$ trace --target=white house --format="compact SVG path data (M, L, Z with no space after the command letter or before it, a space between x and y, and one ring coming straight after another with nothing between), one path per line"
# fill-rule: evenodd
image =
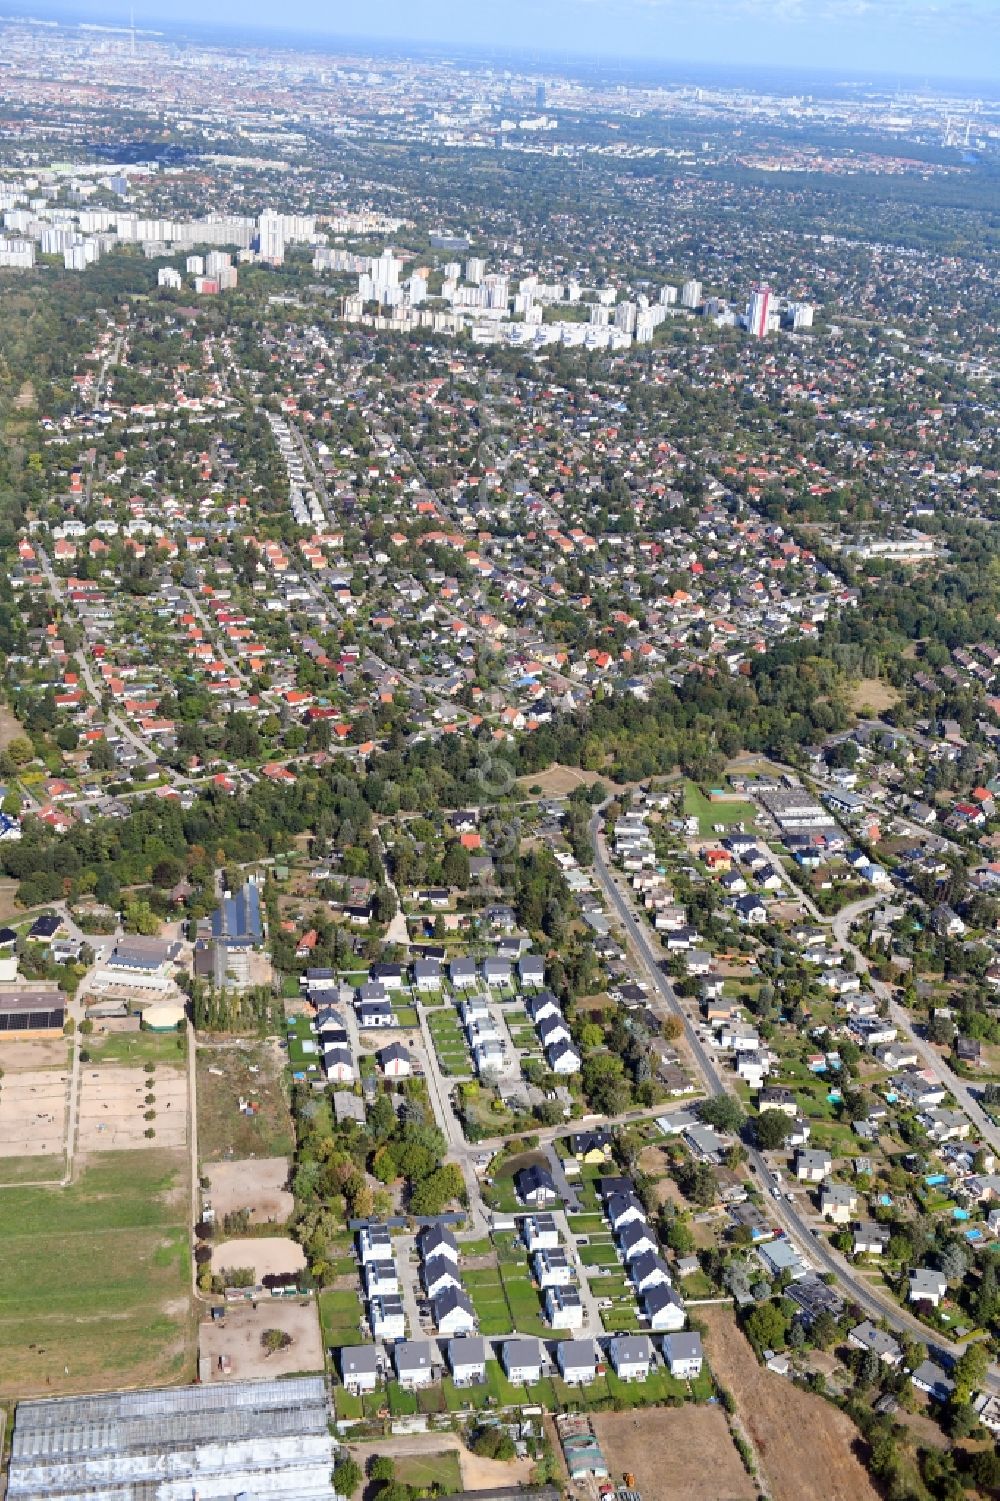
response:
M397 1078L406 1077L412 1074L412 1061L408 1050L400 1044L394 1042L379 1050L375 1056L379 1067L385 1077Z
M477 1336L465 1336L451 1340L448 1346L448 1358L455 1384L459 1386L481 1383L486 1380L486 1370L487 1348L485 1340Z
M647 1335L618 1335L611 1338L608 1346L611 1362L620 1380L645 1380L648 1376L652 1358L652 1346Z
M369 1304L369 1315L372 1335L374 1339L392 1342L404 1338L406 1333L405 1313L401 1298L397 1295L390 1295L373 1298Z
M459 1287L446 1289L442 1294L432 1300L432 1319L439 1333L446 1336L459 1336L473 1333L476 1327L476 1317L474 1308L467 1294Z
M363 1266L370 1262L391 1260L393 1256L390 1231L386 1225L372 1224L362 1228L358 1235L359 1256Z
M908 1298L911 1302L927 1302L936 1308L945 1296L947 1289L947 1279L938 1270L920 1268L910 1271Z
M594 1380L596 1375L596 1355L594 1341L587 1339L569 1339L558 1342L556 1353L557 1362L563 1379L567 1384L586 1384Z
M545 1288L545 1313L552 1327L558 1329L566 1328L571 1329L580 1328L583 1323L583 1307L579 1292L574 1285L555 1285Z
M430 1385L436 1378L431 1345L430 1341L404 1340L396 1345L393 1354L397 1378L400 1386L412 1390Z
M655 1332L677 1331L683 1328L686 1320L684 1305L680 1296L674 1288L660 1284L652 1287L642 1294L642 1309L649 1322L650 1329Z
M539 1214L525 1217L521 1225L521 1234L529 1253L533 1254L538 1251L556 1249L560 1243L559 1233L554 1218L551 1214Z
M581 1070L581 1059L579 1054L569 1042L560 1042L549 1048L546 1055L549 1069L554 1073L565 1075L575 1074Z
M339 1353L341 1376L344 1387L355 1395L371 1392L375 1390L378 1380L378 1351L374 1345L343 1346Z
M795 1152L795 1174L797 1179L802 1182L820 1183L828 1176L832 1169L832 1158L829 1152L824 1150L806 1149Z
M504 1341L501 1354L502 1363L508 1379L513 1383L532 1384L541 1380L542 1361L539 1341L534 1338L515 1338Z
M535 1278L540 1288L545 1289L551 1286L567 1286L573 1282L574 1276L572 1267L564 1249L559 1247L552 1250L541 1250L534 1255L532 1264Z
M671 1375L678 1379L692 1379L700 1375L703 1364L703 1353L700 1335L696 1332L677 1332L666 1335L663 1342L663 1356Z

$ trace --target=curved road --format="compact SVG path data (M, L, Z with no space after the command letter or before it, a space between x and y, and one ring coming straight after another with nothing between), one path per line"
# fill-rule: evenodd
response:
M880 1297L822 1237L813 1234L812 1228L784 1197L769 1200L768 1211L797 1241L806 1259L833 1275L851 1300L874 1320L884 1319L896 1332L928 1344L932 1356L958 1358L963 1349L943 1339L894 1301ZM690 1050L709 1094L715 1097L726 1092L721 1076L661 968L645 927L637 918L631 904L619 889L607 860L600 826L606 802L595 811L589 826L595 857L595 874L619 919L632 949L637 953L655 988L662 1005L681 1022ZM748 1158L764 1191L769 1191L773 1172L760 1152L749 1147ZM993 1367L986 1383L991 1393L1000 1394L1000 1373Z

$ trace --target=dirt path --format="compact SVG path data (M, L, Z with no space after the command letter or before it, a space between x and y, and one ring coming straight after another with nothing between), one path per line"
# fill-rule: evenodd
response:
M699 1316L706 1325L706 1353L717 1380L732 1393L739 1417L760 1458L773 1501L879 1501L878 1493L854 1450L860 1436L846 1416L822 1398L806 1392L786 1378L760 1368L749 1344L738 1329L731 1309L718 1307L699 1309Z

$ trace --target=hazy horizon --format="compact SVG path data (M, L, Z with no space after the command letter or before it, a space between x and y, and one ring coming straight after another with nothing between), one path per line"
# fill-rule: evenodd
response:
M325 9L311 0L293 0L276 16L272 6L217 0L209 19L193 0L177 0L168 18L154 1L135 5L135 26L278 37L288 44L322 41L360 48L367 44L448 51L572 58L616 66L750 71L764 69L844 76L844 81L869 78L997 83L1000 79L1000 0L545 0L540 6L525 0L488 1L477 8L445 0L425 0L419 8L394 0L360 13ZM128 0L57 0L23 5L0 5L0 17L62 21L68 24L129 24Z

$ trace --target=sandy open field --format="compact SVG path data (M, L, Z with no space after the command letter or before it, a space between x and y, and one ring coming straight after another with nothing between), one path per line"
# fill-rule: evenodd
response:
M258 1283L266 1275L299 1271L307 1265L303 1248L288 1237L262 1237L226 1241L213 1246L212 1262L213 1270L224 1268L253 1267Z
M706 1352L716 1379L734 1395L738 1416L756 1448L773 1501L878 1501L878 1495L863 1465L851 1450L859 1436L849 1419L822 1398L808 1393L785 1378L760 1368L750 1346L738 1329L730 1308L707 1306L698 1311L707 1328Z
M285 1156L267 1159L238 1160L205 1165L204 1171L210 1180L211 1199L218 1223L225 1215L250 1208L252 1224L284 1224L292 1213L294 1206L293 1195L286 1189L290 1164Z
M141 1068L103 1065L98 1071L84 1064L82 1071L78 1118L77 1147L82 1152L146 1148L183 1148L187 1140L187 1078L184 1070L159 1066L151 1077ZM148 1109L156 1112L153 1120L145 1119ZM151 1128L156 1132L154 1137L146 1137L145 1132ZM153 1103L147 1104L146 1094L154 1095Z
M758 1489L746 1472L729 1433L726 1417L721 1407L687 1406L682 1408L649 1410L638 1413L603 1413L593 1416L593 1427L609 1466L612 1479L619 1483L625 1470L633 1472L644 1501L754 1501Z
M0 1066L6 1078L15 1073L39 1069L67 1069L69 1061L69 1044L66 1038L54 1037L19 1041L8 1040L0 1042Z
M20 1073L5 1074L0 1087L0 1157L41 1157L63 1153L66 1148L66 1111L68 1103L70 1074L68 1069L26 1069Z
M256 1305L228 1305L223 1326L208 1320L199 1325L199 1356L209 1356L212 1368L209 1379L213 1381L226 1380L268 1379L298 1373L323 1371L323 1350L317 1304L314 1299L268 1299ZM292 1344L286 1349L267 1356L261 1345L261 1335L269 1329L278 1329L292 1337ZM232 1370L224 1375L218 1368L221 1355L229 1356Z

